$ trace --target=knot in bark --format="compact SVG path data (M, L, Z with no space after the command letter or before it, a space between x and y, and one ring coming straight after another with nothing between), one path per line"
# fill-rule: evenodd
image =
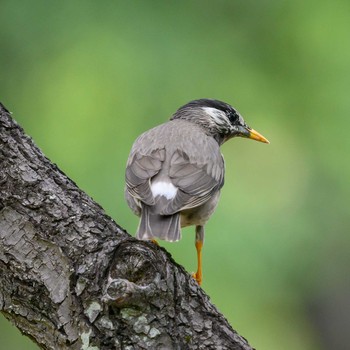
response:
M106 303L119 307L124 307L129 305L140 306L147 304L161 291L169 288L167 276L169 272L167 268L166 259L164 254L159 247L152 243L139 241L134 239L130 239L120 244L116 251L108 273L108 277L104 288L102 300Z

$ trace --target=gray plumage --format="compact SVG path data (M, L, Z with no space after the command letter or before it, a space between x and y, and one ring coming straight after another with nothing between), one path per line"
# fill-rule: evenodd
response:
M218 144L213 138L203 133L202 128L185 120L173 120L154 128L143 134L137 139L132 148L127 165L126 176L126 197L130 207L138 215L142 215L137 235L138 239L152 239L158 238L170 241L180 240L180 226L184 227L193 224L203 224L210 216L201 209L215 207L216 203L209 203L212 195L221 189L224 179L224 164ZM168 198L160 195L155 198L152 193L151 186L157 183L171 183L177 190L173 198ZM179 212L183 212L181 220ZM166 184L163 191L166 192Z
M172 116L171 120L148 131L139 136L133 145L127 162L126 173L126 187L125 194L128 205L136 215L141 216L140 222L137 232L137 239L161 239L169 241L178 241L181 237L181 228L189 225L204 226L216 207L224 181L224 161L220 151L220 145L227 140L235 136L251 137L251 131L237 111L224 102L206 99L193 101L182 107Z

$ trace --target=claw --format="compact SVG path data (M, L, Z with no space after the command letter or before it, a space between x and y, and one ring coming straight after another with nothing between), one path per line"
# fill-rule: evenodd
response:
M200 286L202 283L202 274L197 272L198 273L193 273L192 276L197 282Z

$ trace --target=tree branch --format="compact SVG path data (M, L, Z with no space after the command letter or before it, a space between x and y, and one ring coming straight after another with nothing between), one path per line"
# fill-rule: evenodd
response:
M175 263L166 251L152 243L139 241L131 237L104 213L103 209L82 191L53 164L41 152L11 117L9 112L0 103L0 309L5 316L43 349L239 349L251 349L246 340L235 332L198 285L182 267Z

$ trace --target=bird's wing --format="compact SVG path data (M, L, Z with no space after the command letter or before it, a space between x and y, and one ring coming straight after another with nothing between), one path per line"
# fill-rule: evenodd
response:
M135 141L128 160L126 171L126 191L135 199L155 208L156 212L162 215L171 215L179 211L196 207L204 203L218 190L224 185L224 162L217 142L211 137L205 135L201 129L187 123L173 121L161 125L144 133ZM161 170L176 188L176 197L168 198L163 196L156 202L151 189L151 181Z
M209 200L211 196L223 186L224 182L224 162L218 146L212 147L204 144L203 148L192 149L187 152L180 150L175 151L171 159L169 171L169 176L172 182L178 189L175 197L166 207L162 212L163 215L170 215L176 212L192 208L199 206Z
M150 188L150 179L156 175L160 171L163 162L165 158L165 151L164 147L159 149L155 149L148 153L149 154L144 154L136 152L130 156L127 166L126 171L126 189L132 197L140 200L146 204L151 205L155 204L154 198Z

